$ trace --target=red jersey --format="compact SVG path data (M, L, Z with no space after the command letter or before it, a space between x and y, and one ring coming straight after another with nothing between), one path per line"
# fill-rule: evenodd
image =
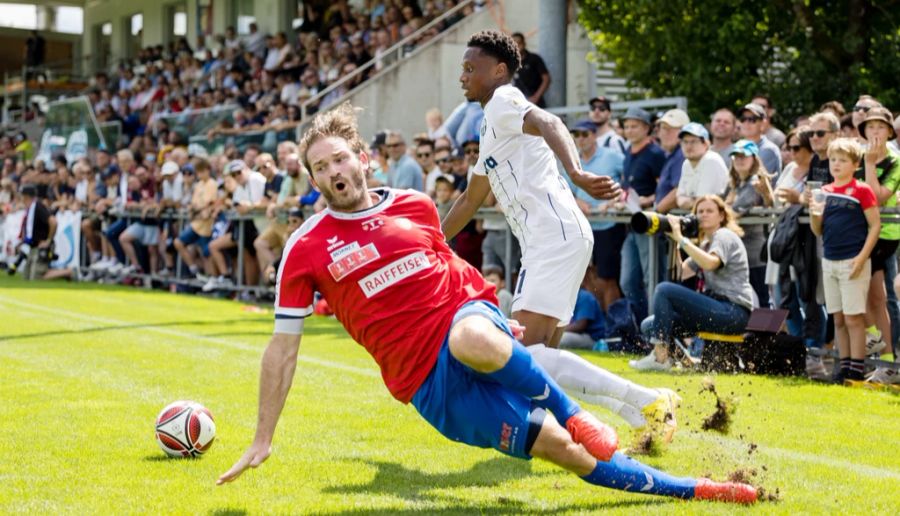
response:
M477 270L452 252L445 241L436 207L430 198L418 192L403 190L379 189L372 191L381 197L374 207L358 212L345 213L326 210L310 218L287 241L278 275L275 307L276 331L299 333L303 318L312 313L314 292L320 292L352 338L366 348L380 366L383 380L392 395L407 404L432 369L454 315L463 304L476 299L498 304L494 286L485 280Z

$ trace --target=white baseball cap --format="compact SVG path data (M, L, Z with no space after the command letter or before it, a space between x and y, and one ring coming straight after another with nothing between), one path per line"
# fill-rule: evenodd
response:
M173 175L179 172L180 168L176 162L170 161L166 161L162 166L161 170L161 174L164 176Z
M656 123L665 123L671 127L676 128L681 128L690 123L689 115L684 111L680 109L671 109L658 119Z

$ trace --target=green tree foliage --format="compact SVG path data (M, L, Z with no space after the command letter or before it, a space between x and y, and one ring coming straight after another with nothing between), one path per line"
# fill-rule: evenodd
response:
M590 32L600 54L615 62L617 71L634 85L647 89L652 96L680 95L688 98L692 118L704 119L718 107L735 108L749 101L755 93L765 92L770 95L785 124L797 115L810 113L827 100L840 100L847 106L861 93L872 94L890 108L900 109L900 1L871 2L856 0L737 0L726 2L715 0L581 0L580 21Z

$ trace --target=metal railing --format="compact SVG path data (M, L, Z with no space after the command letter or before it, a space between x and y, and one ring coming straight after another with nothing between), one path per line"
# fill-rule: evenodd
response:
M677 108L687 111L688 102L686 97L675 96L677 97L664 97L648 99L624 101L615 101L611 102L611 108L612 112L619 113L625 112L628 108L641 108L647 110L656 110L662 108ZM572 106L549 108L545 110L558 116L579 115L587 115L590 108L586 105Z
M217 291L253 292L260 294L274 294L274 287L243 284L244 263L242 251L246 243L244 239L244 224L250 223L261 214L257 211L241 215L232 210L223 213L230 222L238 224L238 235L235 274L235 287L216 287ZM201 281L182 277L182 264L180 255L175 252L175 277L167 277L151 274L133 274L129 276L142 279L145 288L151 288L153 281L182 285L187 285L197 288L203 285ZM777 208L754 208L738 220L740 226L759 225L767 225L776 222L784 210ZM650 238L650 287L647 292L649 305L652 306L652 299L657 285L658 263L654 258L659 254L659 239L665 236L656 234L658 238ZM609 211L603 212L596 211L587 216L588 222L612 222L618 224L629 224L633 213L626 211ZM185 210L168 210L152 217L159 220L176 222L179 235L185 223L189 223L189 217ZM479 208L474 217L476 219L505 222L505 217L501 211L491 208ZM882 220L893 223L900 223L900 208L881 208ZM512 263L512 234L510 227L506 225L506 243L504 263ZM112 214L118 217L134 221L141 220L141 211L129 210L120 210ZM897 367L896 363L875 359L867 359L867 364L882 367ZM82 234L81 251L81 264L87 264L87 248ZM507 284L512 284L510 267L505 267L506 280ZM809 223L808 214L799 218L800 223ZM674 210L670 213L682 215L688 212L684 210ZM308 217L314 213L308 206L304 211ZM817 353L824 356L827 352Z

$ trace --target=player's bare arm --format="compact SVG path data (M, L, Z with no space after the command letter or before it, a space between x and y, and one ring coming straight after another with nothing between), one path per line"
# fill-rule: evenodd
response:
M449 240L459 233L472 218L478 209L482 206L487 196L491 191L490 183L486 176L473 174L465 191L457 198L449 212L441 222L442 230L447 240Z
M219 477L216 483L220 485L235 480L249 467L256 468L267 459L271 452L271 444L276 425L291 387L296 365L301 334L275 333L272 338L263 355L261 367L257 430L253 442L241 458L226 472Z
M564 168L571 178L575 185L583 189L595 198L611 200L616 199L621 195L621 190L618 184L609 177L597 175L584 171L581 167L576 146L563 122L556 116L538 107L534 107L525 115L523 123L523 132L530 135L543 137L547 144L560 160Z

